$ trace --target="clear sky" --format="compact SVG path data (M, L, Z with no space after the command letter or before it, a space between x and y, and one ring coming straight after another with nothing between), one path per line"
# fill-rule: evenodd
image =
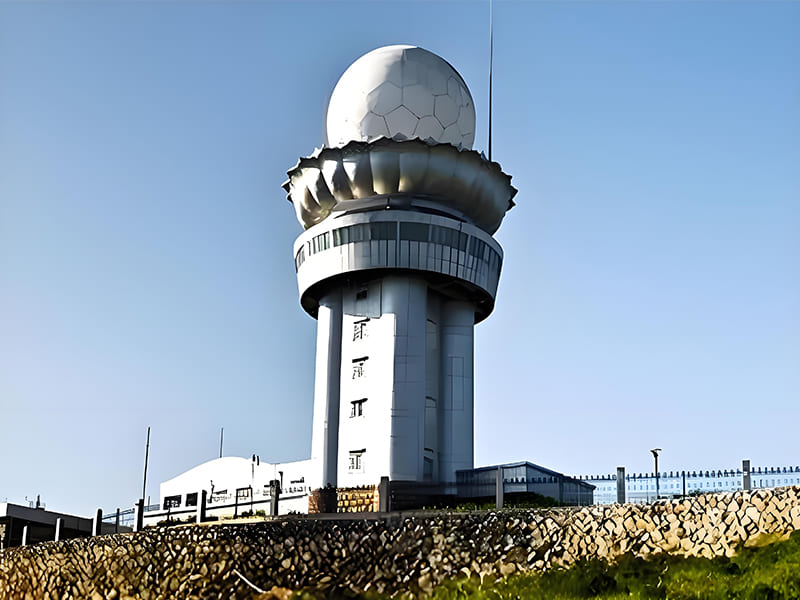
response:
M280 186L289 167L320 144L325 101L340 74L357 57L378 46L408 42L435 51L455 66L470 87L479 113L475 148L487 149L488 6L486 2L4 2L0 3L0 501L41 497L51 509L81 512L131 506L141 492L146 428L152 426L148 495L158 497L158 483L218 454L219 428L225 427L225 453L281 462L310 456L315 323L298 305L292 250L301 228ZM476 465L526 459L573 475L652 469L649 448L662 447L662 469L731 468L750 457L755 466L800 464L800 2L495 2L494 154L520 191L497 237L507 253L495 313L476 329Z

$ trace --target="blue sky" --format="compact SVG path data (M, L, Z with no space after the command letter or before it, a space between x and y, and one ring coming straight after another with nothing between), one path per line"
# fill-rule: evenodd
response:
M82 513L131 505L141 491L146 427L152 426L148 494L157 497L158 483L218 454L219 428L225 427L225 454L285 461L309 456L315 325L298 304L291 244L301 230L280 186L289 167L320 144L324 104L340 74L357 57L378 46L407 42L435 51L456 67L470 87L478 110L477 150L487 148L488 5L484 2L137 2L23 3L0 3L0 502L40 496L51 508ZM521 191L497 236L506 254L496 311L476 329L476 465L525 459L571 474L607 473L622 464L635 471L651 469L649 449L660 445L662 469L729 468L750 457L755 466L800 464L800 234L800 3L497 2L495 6L494 156Z

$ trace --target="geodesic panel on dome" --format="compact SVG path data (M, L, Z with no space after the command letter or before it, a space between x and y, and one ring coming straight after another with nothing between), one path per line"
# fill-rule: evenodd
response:
M388 137L389 133L385 118L382 116L377 115L373 113L370 113L362 119L361 126L362 130L369 132L370 135L377 137L384 136Z
M459 107L449 95L441 95L435 97L434 115L445 128L457 121L459 113Z
M426 116L419 120L413 137L425 140L431 139L434 140L440 140L444 129L436 117L429 115L431 116Z
M395 135L401 134L406 138L412 138L417 124L419 120L417 116L404 106L400 106L385 116L388 128L390 132L394 132Z
M433 115L434 103L434 96L429 93L421 84L414 84L403 88L402 93L402 104L418 117L422 118L426 116Z
M326 116L326 144L330 146L342 146L352 141L371 141L383 136L400 139L419 138L470 149L474 141L475 111L470 92L460 75L442 58L424 49L411 46L389 46L372 51L355 61L343 74L332 93ZM385 117L385 130L378 120L371 118L370 114Z
M367 95L367 107L370 112L382 116L399 107L402 103L402 93L401 88L390 82L383 82L376 88Z

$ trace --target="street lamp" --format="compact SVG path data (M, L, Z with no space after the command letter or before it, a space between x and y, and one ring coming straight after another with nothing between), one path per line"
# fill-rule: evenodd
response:
M654 455L655 467L655 473L656 495L656 500L660 499L659 498L659 482L658 461L659 453L663 450L660 448L656 448L649 451Z

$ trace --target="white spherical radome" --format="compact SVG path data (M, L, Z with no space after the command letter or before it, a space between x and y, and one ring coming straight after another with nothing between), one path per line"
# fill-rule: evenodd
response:
M439 56L419 47L398 45L378 48L357 59L342 75L334 89L328 104L325 121L326 146L341 147L352 141L372 141L381 137L400 139L418 139L438 143L448 143L458 147L472 148L475 134L475 108L470 92L462 78L452 66Z

